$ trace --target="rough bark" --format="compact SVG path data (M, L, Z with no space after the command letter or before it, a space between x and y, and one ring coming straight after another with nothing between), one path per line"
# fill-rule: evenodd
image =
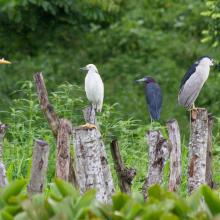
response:
M107 193L107 200L110 201L111 201L111 197L115 190L112 176L110 168L108 164L107 155L105 149L104 143L101 138L101 135L99 131L99 126L96 117L96 113L93 107L91 106L89 106L83 110L85 121L88 123L95 124L97 128L96 130L98 139L100 144L99 149L100 156L102 168L105 184L106 189Z
M74 185L76 189L77 188L78 189L79 187L76 176L76 173L74 167L74 158L71 154L70 156L69 170L69 174L68 181Z
M142 190L145 200L147 197L147 190L149 186L156 184L161 184L162 182L163 173L165 162L168 158L169 157L170 147L166 139L163 138L161 131L157 130L149 130L147 134L147 135L149 154L148 176L146 179Z
M96 112L92 105L89 106L84 109L83 110L84 120L85 118L86 123L92 124L96 125L96 126L99 130L99 125L96 118Z
M53 107L50 103L48 97L48 95L44 80L42 73L36 73L34 76L35 81L37 90L38 97L40 104L42 110L48 122L55 137L57 137L58 130L59 126L59 119Z
M206 167L206 183L212 188L214 188L214 184L212 176L212 132L213 122L213 118L211 114L209 114L208 117L208 141L207 150Z
M28 193L31 195L37 193L41 193L43 190L45 178L47 170L48 163L49 149L49 145L45 142L42 140L36 140L36 141L33 153L32 165L31 172L31 176L30 181L28 187Z
M70 122L65 119L61 119L58 133L57 142L57 151L56 170L56 175L57 177L66 181L70 180L69 179L70 159L70 145L72 134L72 127Z
M75 137L74 139L75 141L75 151L76 161L75 159L76 167L76 173L77 181L79 185L80 192L83 193L89 189L94 188L97 190L96 196L97 200L104 202L110 202L108 199L107 191L104 176L103 174L102 159L100 156L100 134L96 128L88 129L81 127L78 128L76 128L74 133Z
M169 138L171 144L170 161L170 169L169 186L169 190L173 191L177 191L181 181L181 144L180 133L178 123L175 119L171 120L170 119L167 123L167 126Z
M39 102L42 110L46 118L54 136L56 139L57 141L57 137L59 128L60 120L55 111L53 107L49 102L47 90L44 81L43 74L41 73L36 73L34 77L36 85ZM70 163L69 166L69 182L73 183L76 188L79 185L75 182L76 180L75 175L75 171L74 167L72 163ZM72 161L73 159L71 155L69 156L71 157L70 160Z
M208 136L208 113L206 109L198 108L197 109L191 111L191 132L189 146L189 157L188 178L188 189L189 193L198 188L201 184L205 184L206 182L206 160L207 156Z
M7 185L8 181L7 179L5 167L3 161L3 142L7 127L5 124L0 124L0 188L5 187Z
M131 189L132 181L134 178L136 174L136 170L133 168L127 168L124 163L121 157L121 156L117 140L113 140L110 145L112 157L114 162L114 166L116 171L119 183L120 190L123 192L127 193L131 193Z

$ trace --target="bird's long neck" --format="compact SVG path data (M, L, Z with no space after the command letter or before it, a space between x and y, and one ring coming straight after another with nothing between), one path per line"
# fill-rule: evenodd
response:
M208 65L204 63L205 64L201 63L203 64L200 64L198 68L204 73L209 74L210 70L210 65Z
M95 74L99 74L98 71L94 70L90 70L86 73L88 74L92 74L90 75Z

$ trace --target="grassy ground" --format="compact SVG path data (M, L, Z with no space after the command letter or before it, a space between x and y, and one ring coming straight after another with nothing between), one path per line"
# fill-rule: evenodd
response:
M21 90L17 92L20 98L13 101L8 111L1 112L1 118L5 118L4 123L8 123L9 127L4 143L4 162L6 166L9 181L22 177L29 178L32 159L32 152L35 139L41 138L50 144L50 149L49 166L47 178L47 184L53 180L55 173L56 143L39 107L35 89L33 82L28 81L21 85ZM137 175L134 180L133 185L133 191L141 191L142 186L146 175L147 165L148 160L147 157L146 131L148 130L150 125L146 125L144 121L139 121L132 118L125 120L121 118L119 103L112 106L105 105L102 113L98 115L98 119L101 129L113 174L115 183L117 183L116 175L114 170L109 148L111 140L114 138L118 139L122 156L127 166L133 167L137 169ZM50 99L60 117L65 117L72 121L74 126L84 123L81 111L87 104L83 90L77 86L67 83L57 87L56 92L50 93ZM218 186L220 184L219 165L219 149L218 147L220 138L219 127L219 119L215 119L215 124L213 137L214 159L213 167L214 171L214 179ZM188 159L187 157L188 151L187 145L188 141L187 135L182 137L182 167L183 169L182 182L179 193L183 196L187 194L187 169ZM167 163L165 168L164 177L165 180L163 184L166 188L169 174L169 163ZM165 127L161 126L161 128L165 133Z

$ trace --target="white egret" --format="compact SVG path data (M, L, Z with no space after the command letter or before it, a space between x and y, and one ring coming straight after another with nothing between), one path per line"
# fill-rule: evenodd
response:
M96 112L101 112L103 104L104 94L104 85L102 80L99 74L97 67L93 64L89 64L84 67L80 69L88 71L86 76L85 79L85 90L87 98ZM87 123L84 127L92 128L96 126L95 125L89 124Z

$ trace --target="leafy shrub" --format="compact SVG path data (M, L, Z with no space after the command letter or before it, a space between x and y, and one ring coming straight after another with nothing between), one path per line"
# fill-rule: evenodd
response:
M87 192L82 196L80 196L78 191L74 189L72 185L57 179L51 186L49 192L42 194L35 195L31 198L28 197L24 189L26 181L22 180L16 180L15 182L11 182L5 189L0 191L0 219L6 220L11 219L21 220L30 219L34 220L39 219L45 220L48 219L61 219L65 220L69 219L73 220L82 219L106 219L129 220L138 219L155 220L159 219L163 220L167 219L171 220L185 219L192 220L197 219L206 220L217 219L220 214L220 200L218 194L206 186L203 186L196 192L188 198L182 198L171 192L166 191L157 185L151 187L148 192L148 200L144 202L142 195L138 193L128 195L121 193L116 193L112 198L112 204L103 204L95 200L95 191L93 190Z

